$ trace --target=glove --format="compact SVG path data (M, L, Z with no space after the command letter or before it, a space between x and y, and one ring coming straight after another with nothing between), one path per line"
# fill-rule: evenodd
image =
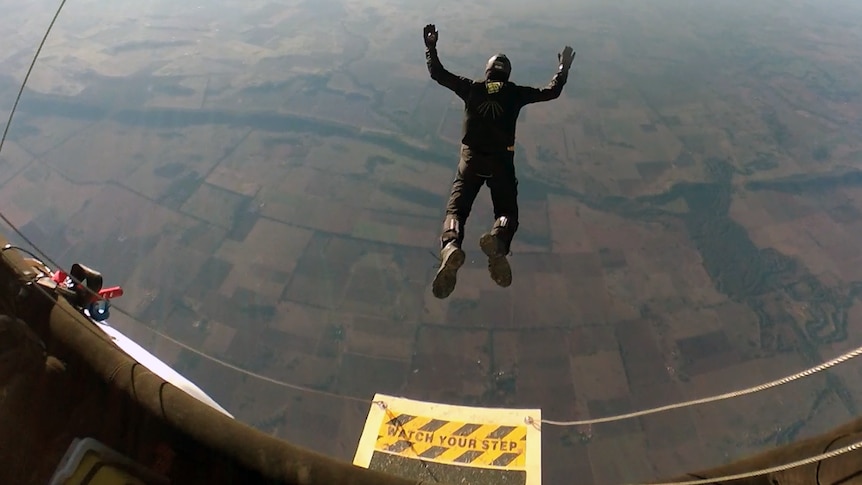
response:
M565 46L562 52L558 54L558 60L560 64L560 69L563 71L568 71L571 66L575 56L575 52L573 50L571 46Z
M429 24L424 27L423 35L426 48L435 48L438 38L438 32L434 24Z

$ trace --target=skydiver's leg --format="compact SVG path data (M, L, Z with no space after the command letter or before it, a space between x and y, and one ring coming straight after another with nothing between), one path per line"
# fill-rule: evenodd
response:
M459 248L463 241L465 224L470 214L476 198L485 180L475 169L475 164L473 160L473 155L468 148L462 147L458 166L446 208L446 215L441 236L441 248L454 241Z
M484 234L480 240L480 246L488 258L488 267L492 278L499 286L507 287L511 284L512 278L511 268L507 259L513 238L519 227L518 194L518 182L514 167L514 152L508 152L500 157L492 178L488 181L494 210L495 222L490 232Z
M432 284L432 291L436 298L445 298L449 296L456 286L458 269L462 266L465 260L465 254L461 247L464 236L464 224L469 216L474 202L485 179L475 172L470 162L470 151L462 147L461 155L446 210L446 215L440 240L441 244L441 251L440 255L441 263Z
M501 251L505 254L509 254L512 241L519 227L518 182L514 165L514 156L513 152L509 152L501 158L501 162L489 183L494 211L495 222L491 234L496 235L502 244Z

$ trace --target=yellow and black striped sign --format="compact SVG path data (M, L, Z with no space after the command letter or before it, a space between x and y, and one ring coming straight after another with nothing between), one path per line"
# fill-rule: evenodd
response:
M493 424L477 424L429 418L390 411L386 413L386 418L382 421L375 446L376 450L411 458L456 465L481 466L511 470L525 470L526 462L527 426L506 426Z

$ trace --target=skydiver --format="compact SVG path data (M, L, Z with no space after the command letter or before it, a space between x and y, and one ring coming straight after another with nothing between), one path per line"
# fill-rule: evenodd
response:
M447 298L456 286L457 272L466 259L462 247L464 227L474 202L483 184L487 184L491 193L495 221L490 232L484 233L479 240L480 247L487 256L490 276L500 287L509 287L513 278L507 258L513 238L519 226L517 192L518 182L514 166L514 152L516 124L521 109L528 104L552 100L559 97L566 82L575 53L568 45L558 55L558 69L549 84L542 88L523 86L510 82L511 64L505 54L496 54L487 61L484 80L473 80L448 72L440 62L436 47L439 35L434 24L424 26L423 36L426 48L426 63L431 78L441 85L453 91L465 103L459 163L447 205L441 238L440 265L432 285L433 294L438 298Z

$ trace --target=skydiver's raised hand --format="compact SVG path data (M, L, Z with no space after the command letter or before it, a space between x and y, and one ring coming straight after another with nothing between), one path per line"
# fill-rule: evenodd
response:
M558 58L560 65L561 70L565 71L569 70L575 57L575 53L571 46L565 46L562 52L558 54Z
M435 48L438 38L438 32L434 24L427 24L424 28L423 35L425 44L427 48Z

